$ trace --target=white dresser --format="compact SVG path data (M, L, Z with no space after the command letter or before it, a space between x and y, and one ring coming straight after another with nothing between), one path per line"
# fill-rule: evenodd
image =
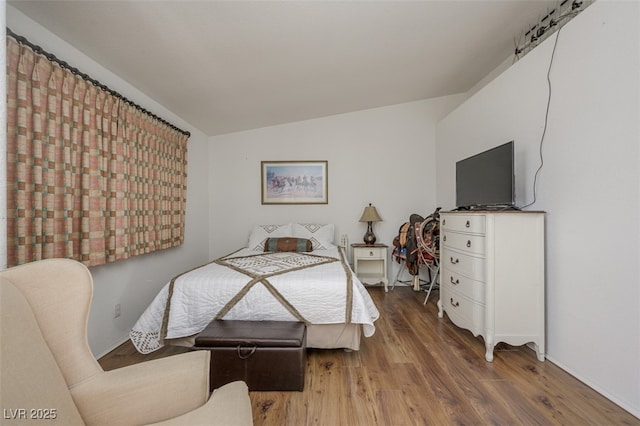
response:
M485 341L487 361L493 361L493 349L497 343L504 342L514 346L532 343L539 361L545 361L545 282L544 259L544 213L523 211L478 211L468 212L440 212L440 243L441 287L438 305L440 319L445 311L451 321L458 326L469 330L476 336L481 335Z

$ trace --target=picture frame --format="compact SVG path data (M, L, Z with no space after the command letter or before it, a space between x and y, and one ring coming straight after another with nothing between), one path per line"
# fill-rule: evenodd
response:
M263 205L268 204L328 204L328 161L261 161L261 201Z

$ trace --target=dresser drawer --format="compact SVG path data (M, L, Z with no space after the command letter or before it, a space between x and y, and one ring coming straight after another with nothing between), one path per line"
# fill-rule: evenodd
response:
M481 304L474 302L454 291L447 291L445 294L446 299L442 301L444 309L453 323L462 328L468 329L475 335L484 334L484 322L485 306Z
M386 259L386 247L358 247L353 249L358 252L354 256L360 259Z
M448 214L442 214L441 219L441 227L443 230L447 230L480 234L485 234L485 216L483 215Z
M442 242L445 246L462 251L466 251L477 254L484 255L485 253L485 237L481 235L474 235L454 232L445 230L442 234Z
M485 281L485 258L473 256L464 253L448 249L446 246L441 252L441 257L440 264L443 272L451 272L462 275L477 281Z
M449 269L444 269L442 275L442 285L479 303L485 304L485 286L484 282L471 279L463 275L457 274Z

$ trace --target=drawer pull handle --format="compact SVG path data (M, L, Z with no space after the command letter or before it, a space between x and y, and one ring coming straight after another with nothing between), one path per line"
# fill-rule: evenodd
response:
M466 245L468 249L469 248L471 247L471 242L472 241L468 240Z
M459 259L457 258L454 260L453 256L452 258L451 256L450 261L453 264L457 264L459 263Z
M450 300L451 305L455 307L459 307L459 302L455 302L455 304L452 297Z
M370 256L373 256L374 255L372 251L370 251Z
M446 219L443 219L442 221L442 225L445 226L446 224Z
M447 242L446 241L446 235L443 236L443 241Z
M453 277L450 277L450 280L452 284L457 285L459 284L459 279L457 279L454 281Z
M471 221L467 220L465 225L467 229L468 228L470 227L470 222Z

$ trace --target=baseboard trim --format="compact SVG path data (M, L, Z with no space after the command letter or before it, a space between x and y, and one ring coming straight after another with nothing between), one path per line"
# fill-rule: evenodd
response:
M636 417L640 419L640 408L631 406L626 402L622 401L618 398L608 392L597 385L578 374L570 368L555 359L547 354L546 359L550 361L557 366L600 394L609 400L623 409L627 411Z
M129 339L129 335L127 334L128 335L122 337L121 339L109 346L106 350L101 353L97 354L94 354L94 357L98 360L106 355L124 343Z

